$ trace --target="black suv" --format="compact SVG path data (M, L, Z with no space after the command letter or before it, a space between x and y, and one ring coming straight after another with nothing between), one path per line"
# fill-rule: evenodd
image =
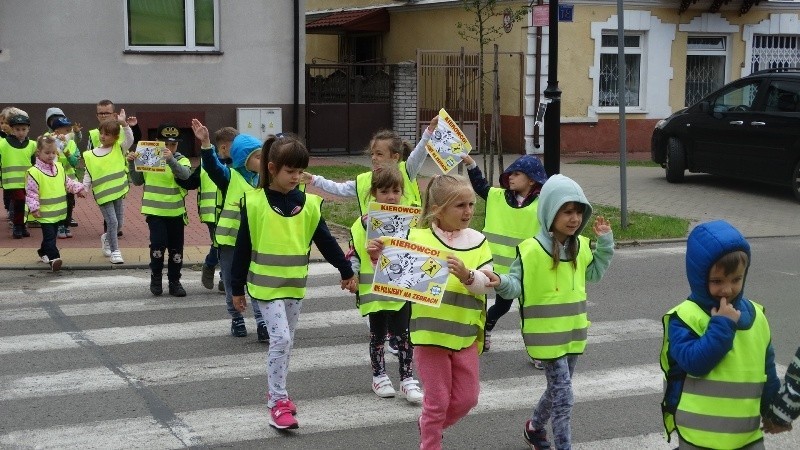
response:
M665 168L667 181L674 183L683 181L685 170L738 178L777 185L790 186L796 198L800 201L800 67L759 71L726 85L694 105L679 111L657 123L651 139L651 159Z

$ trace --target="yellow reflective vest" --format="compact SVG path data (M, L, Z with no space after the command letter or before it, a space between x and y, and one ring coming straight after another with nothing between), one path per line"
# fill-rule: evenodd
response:
M765 371L766 354L771 338L769 326L762 305L753 302L756 318L750 328L736 330L732 348L720 362L706 375L697 377L687 374L684 380L679 402L675 413L664 410L664 423L667 435L676 429L683 441L698 447L720 449L734 449L744 447L762 438L760 407L763 388L767 378ZM669 371L669 320L674 314L698 336L704 336L711 317L695 302L686 300L668 312L663 318L665 334L661 354L661 366L665 376Z
M408 176L405 161L398 162L398 167L403 178L403 195L400 201L400 205L413 206L420 206L422 205L419 187L415 178L412 182ZM372 178L372 170L358 175L355 181L355 187L359 204L360 214L363 215L368 212L368 206L370 202L375 201L375 199L370 193Z
M115 144L111 151L107 154L102 156L97 156L92 149L83 153L83 157L86 170L90 175L92 184L92 193L98 205L101 205L125 196L129 190L129 183L126 170L127 164L125 157L123 155L119 144Z
M521 311L521 329L524 343L529 356L536 359L551 360L567 355L583 353L586 346L589 323L586 311L586 269L593 259L588 237L578 236L577 266L573 266L573 262L562 260L554 270L552 257L535 238L525 239L517 248L523 275L520 299Z
M508 205L505 195L506 189L491 187L487 196L486 203L485 225L482 231L489 242L493 257L493 270L499 274L507 274L512 263L516 257L516 246L525 239L535 236L539 229L539 222L537 216L538 198L534 199L531 203L523 207L515 208Z
M242 198L246 192L256 189L247 182L244 177L235 170L231 169L229 182L225 197L217 224L215 234L215 239L218 245L235 246L241 219L241 211L240 206Z
M67 214L66 192L66 174L62 165L57 160L54 164L56 171L55 175L47 175L38 168L34 166L29 168L27 172L38 185L39 205L40 218L29 217L29 220L36 220L41 223L57 223L65 219Z
M449 274L442 303L439 308L413 302L411 308L410 335L413 345L434 345L457 351L471 346L477 339L479 354L483 351L486 316L486 295L477 295L470 293L454 274ZM411 229L408 240L452 253L463 261L467 268L477 269L491 262L492 258L488 243L485 239L476 247L464 250L452 248L443 243L430 228L424 229Z
M143 172L144 181L141 214L165 217L172 217L183 216L185 225L188 221L184 201L187 191L181 187L176 183L174 175L169 165L165 165L165 172ZM190 160L184 156L177 160L180 165L190 167Z
M0 139L0 159L2 183L4 189L8 190L13 189L24 189L25 187L27 170L32 167L31 159L36 149L36 142L29 139L25 148L15 148L5 139Z
M372 284L374 276L374 269L372 265L370 257L366 250L366 230L365 225L360 216L355 221L351 227L351 235L353 247L360 261L360 268L358 276L358 292L356 296L357 301L357 305L362 316L381 311L398 311L405 305L405 301L383 296L372 292Z
M242 203L246 210L252 246L252 252L247 279L247 289L252 298L262 301L269 301L279 299L301 299L305 297L310 248L313 236L321 217L322 198L312 194L305 194L305 203L300 211L293 216L287 217L280 214L270 206L263 189L259 188L245 192Z
M223 203L222 195L219 189L201 165L200 169L200 187L197 192L197 205L199 218L202 223L216 223L218 219Z

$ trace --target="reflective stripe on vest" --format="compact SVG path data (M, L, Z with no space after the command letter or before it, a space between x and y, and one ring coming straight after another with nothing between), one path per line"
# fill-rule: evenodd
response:
M483 232L489 242L493 257L493 270L499 274L507 274L511 264L516 256L516 246L525 239L535 236L539 229L539 222L537 216L538 198L525 207L515 208L508 205L505 194L506 190L492 187L489 191L486 201L486 219Z
M286 217L273 210L267 199L263 189L256 189L245 192L242 202L246 207L249 230L253 249L247 279L247 290L254 299L265 301L280 299L301 299L305 297L309 253L312 237L320 221L322 198L312 194L305 194L305 203L300 211L294 216Z
M403 161L397 164L402 175L404 184L403 189L403 195L399 204L407 206L422 206L419 188L417 180L411 181L407 174L406 163ZM374 197L370 194L372 177L372 170L358 175L355 180L357 196L361 215L367 214L368 210L368 206L370 202L376 201Z
M533 358L551 360L570 354L580 354L585 350L589 323L586 312L586 302L585 275L586 269L593 259L588 238L579 235L578 244L577 267L570 261L561 260L556 268L552 269L553 260L551 256L535 238L525 239L518 247L523 277L520 299L521 309L521 326L523 338L528 354Z
M201 222L206 223L216 223L222 207L222 197L221 192L205 170L200 166L200 187L197 192L197 200L198 214Z
M668 434L676 428L683 440L697 447L730 448L741 448L763 438L760 428L760 411L761 397L767 376L765 372L766 353L771 337L769 327L761 305L753 302L756 315L753 325L748 329L737 329L732 348L718 364L706 376L696 377L687 374L684 380L679 402L674 416L665 411L664 421ZM668 323L674 314L698 336L704 336L711 316L693 301L686 300L666 314L662 320L666 331L661 356L662 370L670 371L668 354L669 348Z
M91 150L84 152L84 160L86 169L90 174L92 186L92 192L98 206L120 198L126 195L129 190L129 184L127 174L125 170L126 165L126 160L119 145L115 144L110 153L102 156L98 156Z
M359 281L358 292L356 298L357 305L362 317L374 312L385 311L398 311L405 305L405 301L400 300L373 293L372 290L372 284L374 276L374 271L371 260L366 250L366 229L361 217L357 217L350 229L353 247L361 263L358 276Z
M5 139L0 139L0 157L2 184L5 189L24 189L26 182L26 174L28 169L32 167L31 158L35 152L36 146L36 141L29 140L27 146L23 148L15 148Z
M166 217L186 216L186 212L184 198L187 192L176 183L173 173L169 165L165 165L165 172L143 172L144 182L141 211L142 214ZM190 167L190 163L189 158L183 157L178 160L179 164L186 167Z
M231 169L229 182L225 197L217 224L215 234L215 239L218 245L235 246L240 223L241 200L245 192L256 189L248 183L243 176L235 170Z
M27 173L34 179L38 186L39 203L40 207L40 218L35 218L31 215L28 220L36 220L41 223L57 223L65 219L67 214L66 192L66 174L61 164L57 161L53 164L56 168L56 174L52 176L44 173L38 168L34 166L28 169Z
M451 273L448 278L444 296L441 306L437 308L417 303L411 303L411 318L410 322L411 340L415 345L434 345L454 350L459 350L469 347L477 340L479 352L483 352L484 332L486 318L486 295L472 295L461 282ZM430 229L411 229L408 240L452 253L464 262L465 266L474 270L490 262L492 257L488 244L485 239L477 247L466 250L459 250L448 247L437 238Z

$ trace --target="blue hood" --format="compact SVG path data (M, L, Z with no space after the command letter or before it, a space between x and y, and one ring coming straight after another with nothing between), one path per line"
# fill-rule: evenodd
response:
M513 172L518 171L523 173L531 180L541 185L544 185L548 178L543 166L538 157L533 155L523 155L506 168L500 176L499 180L500 186L508 190L509 186L508 181L509 177Z
M261 151L262 143L256 138L252 136L244 134L239 134L234 139L231 146L230 151L232 162L232 168L242 175L250 184L254 186L258 184L259 177L258 173L247 170L245 166L248 159L254 152Z
M575 234L579 235L585 227L589 220L592 214L592 207L581 188L575 181L563 175L557 174L552 176L545 182L539 195L539 200L537 214L540 226L540 229L536 236L537 240L548 249L552 248L552 240L550 229L557 213L561 206L569 202L576 202L584 204L585 208L582 222Z
M720 220L701 224L694 228L688 237L686 255L686 272L691 292L688 298L701 306L703 310L709 313L712 308L718 307L718 301L711 296L708 287L708 277L711 269L716 261L726 254L738 250L744 251L748 257L748 266L745 272L745 281L750 262L751 256L749 243L739 231L726 221ZM736 309L742 312L738 325L740 329L749 327L754 317L753 305L743 296L744 286L741 293L730 302Z

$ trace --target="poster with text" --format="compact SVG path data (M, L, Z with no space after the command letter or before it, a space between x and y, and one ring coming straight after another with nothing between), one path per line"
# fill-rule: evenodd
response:
M386 237L391 237L406 238L410 229L416 227L418 221L422 212L422 208L420 207L370 202L368 209L367 226L367 241L377 238Z
M165 147L165 143L161 141L139 141L136 147L135 152L134 166L136 172L164 172L166 169L166 163L163 154Z
M442 172L446 174L460 163L464 154L467 154L473 149L466 136L446 111L442 108L439 113L439 117L438 124L426 146L426 150Z
M377 262L372 287L372 292L385 296L418 303L438 308L441 304L449 274L446 258L450 253L416 243L404 239L383 237L384 249Z

